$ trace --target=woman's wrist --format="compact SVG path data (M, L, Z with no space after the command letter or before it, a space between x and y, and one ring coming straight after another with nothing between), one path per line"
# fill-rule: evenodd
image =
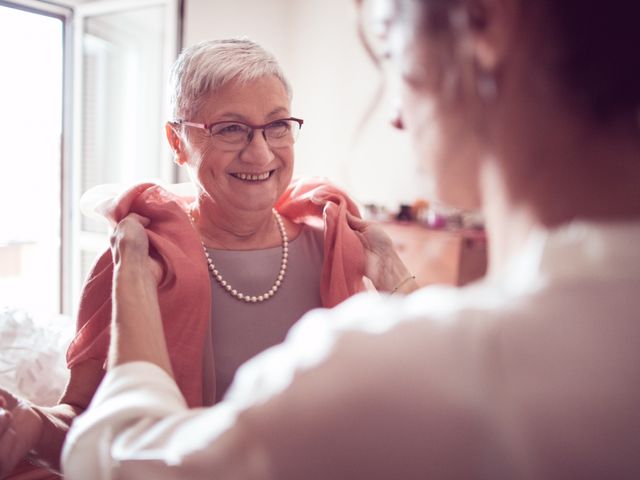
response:
M172 371L163 330L162 319L159 305L156 280L147 265L142 271L134 265L133 268L125 267L114 276L113 297L113 312L109 361L109 368L133 361L147 361L158 365L172 375Z
M114 288L121 288L125 289L136 288L141 288L148 289L153 293L157 288L158 282L149 266L149 257L127 257L126 261L120 262L116 267L114 273Z
M381 275L378 284L376 287L379 291L392 292L397 291L404 286L408 279L415 278L400 258L395 250L388 253L385 257L384 268L381 269Z
M391 294L402 293L406 294L411 292L417 289L418 287L416 280L416 275L410 275L396 285L390 292Z

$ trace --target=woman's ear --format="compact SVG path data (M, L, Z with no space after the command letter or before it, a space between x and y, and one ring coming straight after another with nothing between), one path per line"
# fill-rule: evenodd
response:
M465 13L467 32L465 40L465 49L472 73L469 79L472 83L478 96L484 103L493 104L500 95L506 80L505 73L509 68L509 59L515 38L517 19L517 4L520 0L469 0L465 5Z
M470 0L467 4L467 12L468 24L471 34L471 51L476 63L481 70L490 74L496 72L504 62L509 50L510 43L513 39L512 33L515 26L515 0Z
M177 130L177 126L171 122L167 122L165 125L165 131L168 142L172 151L174 155L174 162L179 165L183 165L186 161L186 157L184 154L184 148L182 139Z

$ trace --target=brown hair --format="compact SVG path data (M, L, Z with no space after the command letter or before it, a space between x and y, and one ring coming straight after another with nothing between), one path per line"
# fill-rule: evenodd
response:
M640 2L636 0L609 0L605 2L597 0L545 0L546 6L559 37L563 49L559 69L561 77L569 88L575 88L599 119L605 119L632 112L640 107L640 54L637 50L640 46Z

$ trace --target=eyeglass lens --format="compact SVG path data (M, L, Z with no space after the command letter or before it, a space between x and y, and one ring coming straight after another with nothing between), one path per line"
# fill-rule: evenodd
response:
M298 122L291 120L279 120L271 123L260 129L255 129L247 125L236 122L223 122L212 126L210 132L213 140L232 146L242 146L247 144L253 137L255 130L262 130L265 139L270 146L278 148L291 145L295 142L300 126Z

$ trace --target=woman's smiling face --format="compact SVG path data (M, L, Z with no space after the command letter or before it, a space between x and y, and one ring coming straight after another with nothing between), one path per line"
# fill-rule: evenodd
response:
M177 160L180 165L186 165L192 180L197 188L220 207L236 210L271 210L292 179L294 155L293 144L276 148L269 146L260 130L255 131L251 140L245 147L232 150L215 145L208 133L204 130L185 127L183 131L180 149ZM188 121L207 124L226 121L236 121L251 125L261 125L290 116L290 100L285 87L279 79L273 76L267 76L246 82L232 81L209 96L195 116Z

